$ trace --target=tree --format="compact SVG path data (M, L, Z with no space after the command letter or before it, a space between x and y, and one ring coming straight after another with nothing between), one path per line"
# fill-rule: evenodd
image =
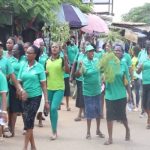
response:
M150 23L150 3L145 3L144 5L140 7L136 7L132 9L126 14L125 13L122 17L123 21L139 22Z

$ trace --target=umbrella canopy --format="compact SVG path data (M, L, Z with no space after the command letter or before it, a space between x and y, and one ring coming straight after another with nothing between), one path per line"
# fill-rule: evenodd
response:
M84 27L81 28L82 31L88 33L93 34L95 32L104 33L108 33L109 30L107 25L104 20L100 18L101 17L94 15L90 14L86 17L88 17L88 25Z
M65 22L69 22L70 27L73 28L80 28L86 25L87 25L87 17L82 13L80 9L69 4L62 4L57 14L58 21L63 23Z

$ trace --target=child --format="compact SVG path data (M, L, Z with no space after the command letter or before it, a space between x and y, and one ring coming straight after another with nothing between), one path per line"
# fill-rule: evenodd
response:
M6 96L8 90L6 77L5 77L1 71L0 72L0 142L3 138L3 128L5 124L7 121L7 110L6 112L7 107Z

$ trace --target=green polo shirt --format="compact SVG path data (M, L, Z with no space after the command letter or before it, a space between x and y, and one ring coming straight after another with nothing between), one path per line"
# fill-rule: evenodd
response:
M150 84L150 58L148 59L146 59L143 63L142 73L143 81L142 79L143 84Z
M121 61L120 64L120 73L116 75L114 81L111 83L106 82L105 97L105 99L110 100L116 100L121 99L126 97L126 89L124 85L123 79L123 75L125 75L129 83L129 72L127 64L123 61Z
M40 55L38 62L45 68L45 64L47 59L48 59L48 55L46 53L42 53L44 54Z
M36 97L37 96L42 95L41 81L46 81L46 77L45 72L43 66L39 63L35 61L35 64L31 67L29 67L28 63L27 63L20 68L18 76L18 80L21 81L24 89L27 93L28 94L28 98Z
M83 61L83 66L84 70L83 77L83 95L88 96L95 96L100 94L101 92L101 84L100 75L100 71L98 67L99 59L98 60L97 56L94 56L93 60L90 60L86 57Z
M78 47L75 45L71 46L70 44L68 47L67 45L67 52L69 63L72 65L74 61L75 57L79 51Z
M13 67L12 67L10 62L6 57L2 56L0 59L0 68L4 74L5 75L9 75L13 73L14 71Z
M5 92L9 92L8 91L7 81L5 76L0 70L0 105L1 107L2 96L1 98L1 93ZM0 107L0 109L1 109L1 108Z
M51 60L51 58L48 59L46 63L46 71L48 72L47 79L47 89L50 90L64 90L65 86L64 85L64 72L62 64L63 62L62 63L63 59L60 57L54 60Z

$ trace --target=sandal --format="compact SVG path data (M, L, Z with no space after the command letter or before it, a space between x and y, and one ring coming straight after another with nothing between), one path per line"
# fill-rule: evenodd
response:
M104 142L104 145L109 145L113 143L112 140L108 139L108 140Z
M71 111L71 108L67 108L67 111Z
M75 121L81 121L81 119L82 118L78 117L73 120Z
M96 131L96 135L97 135L101 138L105 138L105 135L100 131Z
M91 139L91 135L89 134L87 134L86 137L86 139Z
M129 129L126 133L125 141L126 139L126 141L130 141L130 131Z

